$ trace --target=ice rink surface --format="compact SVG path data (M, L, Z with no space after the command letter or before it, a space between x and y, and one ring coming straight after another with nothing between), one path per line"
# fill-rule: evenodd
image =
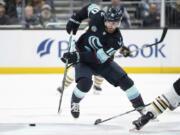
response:
M104 119L114 116L133 109L124 92L119 88L115 88L105 81L102 86L103 90L100 95L94 95L92 88L80 105L81 114L78 120L73 119L70 113L70 100L73 88L76 86L74 84L64 91L61 114L57 114L58 105L60 94L56 91L57 87L61 85L63 75L0 75L0 135L131 135L136 134L147 135L180 135L180 108L179 108L173 112L167 111L159 117L157 122L151 122L140 131L133 132L129 132L129 130L132 126L132 121L137 119L140 115L136 112L131 113L96 126L93 125L95 120L99 118ZM148 103L162 93L165 92L180 75L180 74L128 74L134 81L136 86L141 93L145 103ZM30 123L36 123L36 126L29 126Z

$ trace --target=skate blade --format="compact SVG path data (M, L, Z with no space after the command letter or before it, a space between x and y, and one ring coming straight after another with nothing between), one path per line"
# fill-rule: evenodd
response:
M131 125L129 131L130 132L138 132L141 131L137 129L135 125ZM140 130L142 128L141 126Z
M95 90L93 93L95 95L100 95L100 92Z
M137 132L138 131L135 127L130 129L129 128L129 132Z
M135 133L140 131L141 130L137 130L136 127L132 127L134 128L130 128L129 131L130 132L134 132Z
M62 108L58 113L59 116L62 112Z
M160 120L156 118L157 119L152 119L151 122L160 122Z

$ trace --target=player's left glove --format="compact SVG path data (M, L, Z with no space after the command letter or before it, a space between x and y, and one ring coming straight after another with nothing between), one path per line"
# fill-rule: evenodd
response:
M132 55L130 49L125 46L122 46L120 49L120 53L125 57L133 56Z
M73 15L69 20L66 26L66 31L70 34L72 31L74 36L75 34L76 36L76 34L80 25L80 22L76 19L76 15Z
M66 62L66 60L68 60L68 64L73 64L79 62L80 58L80 56L78 52L66 52L68 53L64 53L62 58L61 59L65 64Z

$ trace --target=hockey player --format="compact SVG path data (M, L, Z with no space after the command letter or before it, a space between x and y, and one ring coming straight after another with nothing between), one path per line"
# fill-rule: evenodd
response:
M173 86L169 89L168 90L168 91L160 96L159 96L153 101L151 105L146 108L147 112L146 114L141 116L138 120L133 121L133 125L135 125L135 129L139 130L151 120L156 118L157 116L161 114L168 108L172 111L178 107L180 103L180 78L175 82L174 82Z
M96 95L100 94L100 93L102 90L101 86L104 80L101 76L94 76L93 84L94 94L98 94ZM71 67L67 73L67 76L65 82L65 88L64 86L65 90L67 88L74 82L75 78L75 71L74 67ZM102 9L101 0L93 0L92 2L98 5L100 9ZM62 92L62 87L60 87L57 89L61 94ZM89 27L87 27L84 29L84 30L86 33Z
M67 24L66 29L68 33L76 34L77 31L81 22L89 17L90 21L89 23L89 27L88 31L81 35L76 44L76 50L78 51L64 53L62 60L65 63L67 59L69 64L75 63L75 79L77 84L72 94L71 103L71 113L74 118L78 118L80 114L80 109L79 105L80 101L84 98L86 94L90 89L92 85L92 75L99 75L106 79L108 82L116 87L119 86L123 90L124 90L133 107L137 109L140 113L144 107L144 103L141 96L139 92L135 86L134 83L124 70L116 63L113 61L113 57L116 51L120 49L122 54L126 57L131 55L130 49L126 48L123 43L123 39L119 29L121 19L123 15L123 9L119 9L109 8L106 13L100 9L96 4L89 4L83 8L78 12L71 17Z
M66 77L64 89L68 88L74 81L75 79L75 71L74 67L71 67L68 72ZM93 83L94 94L100 94L100 93L102 90L101 85L104 79L100 76L94 76L94 82L93 80L94 85ZM57 89L61 94L62 92L62 87L60 87Z

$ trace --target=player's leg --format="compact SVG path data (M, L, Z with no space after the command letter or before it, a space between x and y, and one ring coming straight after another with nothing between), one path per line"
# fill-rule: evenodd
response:
M151 105L146 108L147 112L146 114L142 116L137 120L133 121L133 123L136 127L136 129L140 129L152 119L156 118L157 116L161 114L168 108L173 111L175 109L179 106L180 102L180 78L179 78L168 91L160 96L159 96L153 101Z
M94 82L93 86L94 90L94 94L100 94L98 93L102 91L102 90L101 86L104 79L100 76L94 76Z
M143 107L144 109L144 103L142 98L141 95L138 90L135 86L134 82L132 80L127 74L118 64L114 62L110 62L108 66L105 67L105 70L103 70L102 75L108 82L115 86L115 87L120 86L120 87L126 94L129 100L132 104L133 107L136 108L141 114Z
M64 89L68 88L73 82L75 78L75 71L74 67L72 67L68 70L65 82ZM61 94L62 92L62 86L61 86L57 89Z
M76 65L75 66L75 76L77 85L76 86L73 91L71 101L71 113L74 118L78 118L80 114L80 110L79 105L80 102L85 96L90 89L92 85L92 70L85 64L80 63Z

